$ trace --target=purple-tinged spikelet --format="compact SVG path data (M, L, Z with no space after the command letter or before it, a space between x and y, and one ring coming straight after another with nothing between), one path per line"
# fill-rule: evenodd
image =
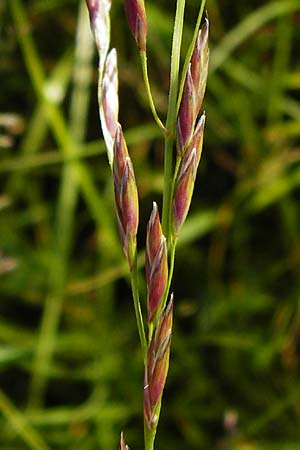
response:
M106 56L109 47L110 33L110 23L109 14L111 6L111 0L86 0L87 5L89 12L91 27L94 35L97 48L100 55L104 54Z
M132 163L128 153L127 147L120 124L117 124L114 147L113 172L114 182L115 200L119 232L123 249L128 261L131 270L133 266L133 260L136 250L136 237L138 225L138 196L136 183Z
M183 92L178 115L177 126L177 141L179 154L182 156L189 145L192 137L194 133L194 129L198 114L201 108L205 91L207 79L209 55L208 43L209 25L208 19L205 19L205 22L199 31L191 59L188 68L184 84Z
M168 371L173 317L173 296L172 294L170 301L160 315L157 326L151 340L147 354L147 363L145 368L144 387L144 413L145 421L149 430L152 431L156 429L159 414L160 403Z
M147 230L146 253L146 259L145 266L148 294L147 306L148 308L148 322L151 322L161 307L167 285L168 277L167 245L165 235L163 237L157 205L154 201L153 203L153 209L148 223Z
M177 133L178 143L180 151L182 151L190 140L193 132L194 123L195 97L194 89L191 71L191 63L189 65L185 81L183 93L178 116L177 127Z
M99 86L99 94L100 114L102 131L106 145L109 161L111 166L113 159L113 150L114 142L118 121L119 105L118 88L117 54L115 49L112 49L106 59L102 83L102 90Z
M176 237L178 236L180 229L186 218L190 205L193 193L197 170L200 161L202 149L205 120L205 114L202 114L197 124L192 140L183 156L176 181L173 204L173 225Z
M130 450L128 446L126 445L124 440L123 433L121 433L120 441L119 450Z
M196 120L202 105L203 100L206 87L208 71L209 55L208 41L209 35L209 23L206 17L204 23L199 31L194 50L191 60L191 68L194 87L196 94L195 116L195 120Z
M116 122L118 119L118 87L117 60L116 51L113 49L107 57L110 40L110 16L111 0L86 0L87 7L89 12L91 28L94 36L99 56L99 68L98 97L101 125L103 134L107 149L110 166L112 166L113 154L113 143L116 126Z
M187 151L187 157L189 152L193 148L197 149L196 150L196 163L198 168L198 166L201 158L203 143L204 130L205 124L206 116L205 112L203 112L198 121L193 135L191 143Z
M125 0L125 11L127 16L129 27L136 41L137 46L140 52L145 51L146 49L147 32L148 26L144 0Z

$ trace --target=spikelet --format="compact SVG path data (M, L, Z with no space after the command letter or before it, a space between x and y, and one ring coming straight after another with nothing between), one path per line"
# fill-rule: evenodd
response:
M147 230L146 253L146 260L145 265L148 294L147 306L148 310L148 322L151 322L159 310L163 300L165 291L167 286L168 276L167 248L166 239L162 232L157 205L154 201L153 204L153 209L148 223Z
M209 55L208 43L209 23L205 18L205 22L199 31L191 59L188 68L184 84L183 92L178 115L177 124L177 146L179 155L182 156L189 145L194 133L194 129L198 114L201 108L205 91L207 79Z
M193 136L189 146L183 155L175 185L173 204L173 227L175 236L178 236L180 229L184 222L188 213L193 193L197 170L200 160L202 151L204 127L205 123L205 114L203 113L198 122Z
M111 6L111 0L86 0L87 5L89 12L91 27L95 40L99 55L104 55L104 59L105 58L109 48L110 34L110 19L109 15Z
M158 421L160 405L168 371L173 318L173 296L172 294L170 301L160 315L157 326L151 340L147 354L147 361L145 369L144 386L144 414L145 422L149 430L152 431L156 429Z
M111 167L113 160L113 152L114 142L118 121L119 106L118 89L118 80L117 57L116 49L112 49L107 56L102 81L99 77L99 83L102 83L98 90L99 96L101 126L107 150L108 159Z
M147 28L148 29L147 19L145 7L144 0L125 0L125 11L127 16L129 27L136 41L137 46L140 52L146 51Z
M111 168L113 159L113 146L119 109L118 90L117 55L115 48L108 54L110 39L110 18L111 0L86 0L87 7L89 12L91 28L94 36L99 56L98 79L98 98L101 126L107 150L108 158Z
M130 450L128 446L126 445L124 440L123 433L121 433L120 441L119 450Z
M120 124L118 123L115 137L114 150L113 171L114 183L115 201L119 232L123 249L129 264L130 269L132 269L136 252L136 237L138 225L138 216L139 212L138 203L138 196L136 183L132 163L128 153L127 147Z
M205 92L207 80L208 73L209 53L208 43L209 33L209 22L207 18L205 18L205 21L199 31L195 46L191 60L191 67L192 77L196 94L195 109L195 121L201 108Z

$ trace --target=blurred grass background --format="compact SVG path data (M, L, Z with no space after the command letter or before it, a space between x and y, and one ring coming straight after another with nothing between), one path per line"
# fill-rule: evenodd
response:
M97 62L84 3L71 0L1 0L0 5L0 162L1 182L0 205L0 381L0 450L81 450L116 450L121 429L132 449L142 449L141 387L142 383L142 363L126 267L116 231L111 177L99 128L96 96ZM227 0L207 0L207 7L211 25L211 62L205 106L207 114L205 145L191 211L178 248L173 286L176 302L175 323L171 364L157 440L157 449L196 450L300 450L300 351L299 347L300 185L300 0L285 0L234 2ZM118 49L120 85L120 116L135 165L141 204L139 246L142 269L146 224L154 198L161 204L163 144L148 108L136 49L124 18L122 0L112 0L112 45ZM169 61L175 0L148 0L149 32L149 71L160 116L166 117ZM184 49L188 46L200 1L187 1ZM146 293L141 270L141 292Z

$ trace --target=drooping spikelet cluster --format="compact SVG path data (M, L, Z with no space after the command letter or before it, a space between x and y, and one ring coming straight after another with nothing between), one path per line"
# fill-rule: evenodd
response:
M120 237L123 249L131 271L132 269L136 251L136 236L138 225L138 196L133 167L122 130L121 126L118 121L119 106L118 87L117 52L113 48L108 54L110 38L110 16L111 0L86 0L89 11L91 26L95 39L99 55L99 74L98 95L101 127L106 145L108 158L113 174L116 212Z

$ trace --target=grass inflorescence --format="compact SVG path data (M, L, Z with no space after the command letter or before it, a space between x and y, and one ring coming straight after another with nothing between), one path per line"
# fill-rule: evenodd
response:
M85 3L72 1L6 0L0 4L1 107L0 116L1 175L0 214L0 336L1 340L0 445L3 449L23 450L72 449L89 450L118 448L120 431L124 429L124 441L132 450L142 448L142 361L132 303L130 276L116 225L112 176L99 130L97 98L97 61ZM195 450L222 448L229 450L296 450L299 446L299 267L300 263L299 236L299 116L299 0L258 2L253 0L244 5L228 1L208 0L206 5L210 26L210 62L207 89L203 105L206 113L204 148L189 214L180 229L171 290L175 292L171 358L156 444L158 449ZM155 199L162 219L164 131L153 119L139 55L126 20L123 2L114 0L111 11L111 43L118 51L120 118L134 168L140 203L136 281L140 290L142 313L147 316L147 283L144 274L147 225ZM155 111L164 126L168 111L169 65L176 2L147 0L147 65ZM186 3L180 70L189 70L184 57L192 40L200 1L192 0ZM165 213L163 233L170 229L171 216ZM183 83L174 81L183 93ZM151 345L158 351L157 341Z

